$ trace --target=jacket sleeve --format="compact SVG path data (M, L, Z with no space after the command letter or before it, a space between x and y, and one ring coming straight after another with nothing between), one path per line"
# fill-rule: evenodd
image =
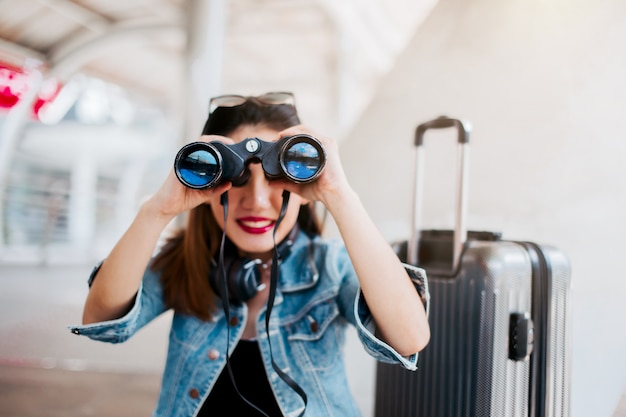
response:
M345 249L339 251L337 262L343 281L340 298L345 299L350 296L350 311L346 312L346 318L356 327L358 336L366 352L378 361L395 364L399 364L409 370L417 370L418 353L406 357L401 355L392 347L376 336L376 324L360 288L356 274ZM428 314L430 297L427 278L424 270L407 264L403 264L414 284L416 290L419 294Z
M377 360L388 363L398 363L409 370L417 370L417 364L418 354L416 353L407 357L401 355L394 349L376 336L376 325L362 292L359 289L354 308L354 312L356 319L358 335L366 351ZM429 312L429 295L426 275L424 270L405 264L405 268L409 274L413 282L417 292L419 293L427 313Z
M120 343L126 341L140 329L166 310L162 295L162 288L160 282L159 274L147 268L145 272L139 289L136 295L132 306L129 312L123 316L117 319L84 325L73 325L69 326L70 331L77 335L83 335L98 341L113 343ZM101 264L100 262L94 269L89 278L88 283L90 286L98 271Z

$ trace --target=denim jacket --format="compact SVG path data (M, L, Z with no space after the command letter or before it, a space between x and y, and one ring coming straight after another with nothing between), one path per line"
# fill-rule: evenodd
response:
M416 370L417 354L404 358L390 346L375 336L375 324L360 290L355 272L343 244L337 240L310 239L305 233L300 233L293 245L290 255L281 264L276 296L269 323L269 341L265 326L265 310L261 311L257 320L258 343L271 386L284 416L297 416L302 412L304 404L300 396L285 383L274 370L271 363L270 344L274 362L304 390L308 398L305 416L356 416L361 415L349 390L342 354L346 324L354 325L365 350L378 361L396 363L410 370ZM219 303L219 308L209 323L175 311L169 335L169 345L160 395L153 417L190 417L196 415L224 367L228 323ZM70 327L73 333L87 336L95 340L113 343L123 342L165 310L159 274L147 269L132 308L123 318L104 322ZM247 317L247 309L244 305L230 305L230 355L242 335ZM406 266L427 309L428 307L428 287L423 269Z

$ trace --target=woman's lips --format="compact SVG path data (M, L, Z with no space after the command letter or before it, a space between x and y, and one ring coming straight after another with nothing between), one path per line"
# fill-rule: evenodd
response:
M241 229L248 233L255 234L260 234L265 233L271 230L275 226L275 221L271 219L256 217L245 217L237 219L237 223Z

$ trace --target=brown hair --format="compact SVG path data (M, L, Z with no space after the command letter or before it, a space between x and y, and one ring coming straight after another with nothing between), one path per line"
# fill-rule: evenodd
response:
M216 295L209 284L208 277L211 271L211 262L219 247L222 231L215 219L209 205L203 204L189 211L186 227L179 230L168 240L151 264L152 269L161 272L161 282L163 286L164 299L167 306L185 314L193 315L203 320L210 320L215 309ZM233 107L219 107L211 113L203 129L203 134L215 134L227 136L241 126L247 125L256 126L262 125L277 130L282 130L300 123L295 107L287 104L267 105L250 96L243 104ZM311 204L301 206L298 218L299 228L311 235L320 235L321 225Z

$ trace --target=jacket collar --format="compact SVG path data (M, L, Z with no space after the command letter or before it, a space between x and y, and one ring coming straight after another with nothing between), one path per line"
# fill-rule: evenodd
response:
M317 282L319 278L318 267L315 262L315 255L314 250L315 244L314 240L306 233L301 231L297 236L291 248L290 254L283 262L280 267L280 272L278 289L283 292L292 292L304 290L313 287Z

